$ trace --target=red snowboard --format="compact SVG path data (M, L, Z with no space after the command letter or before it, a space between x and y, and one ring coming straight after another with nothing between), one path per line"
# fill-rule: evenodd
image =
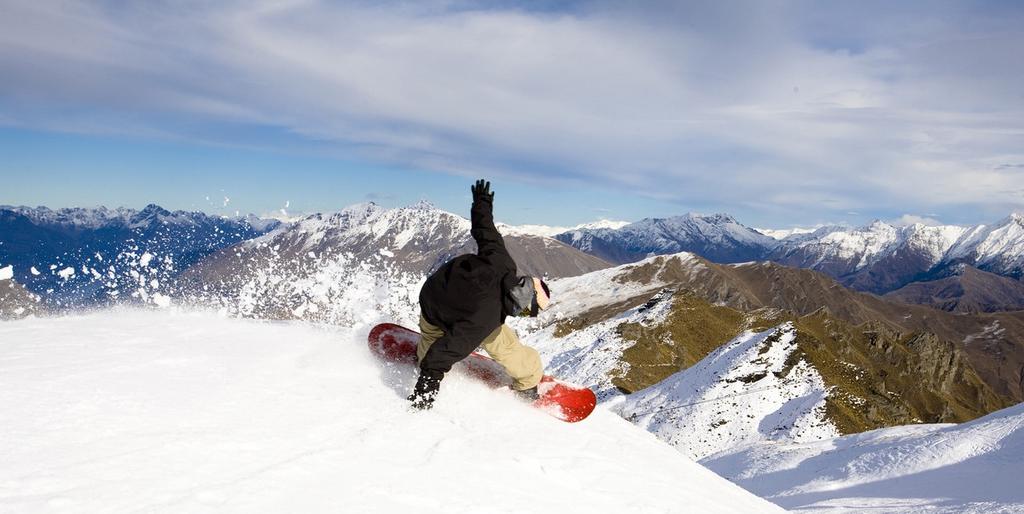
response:
M575 422L585 419L596 407L596 396L590 389L570 384L545 375L538 386L539 397L532 405L564 421ZM368 340L371 351L386 361L416 365L416 348L420 337L419 333L395 324L386 323L378 325L371 330ZM495 388L507 387L512 381L501 366L488 357L475 352L456 365Z

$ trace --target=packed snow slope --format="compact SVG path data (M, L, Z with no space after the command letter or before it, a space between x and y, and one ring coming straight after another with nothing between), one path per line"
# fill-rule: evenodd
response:
M812 443L757 444L710 457L702 462L740 485L785 507L804 512L839 513L891 513L910 514L1017 513L1024 512L1024 489L1020 486L1024 471L1024 403L967 423L956 425L941 424L894 427Z
M0 512L556 512L649 512L766 513L783 511L715 475L609 411L600 409L582 423L566 424L455 371L443 383L441 398L432 412L411 413L404 398L414 382L414 370L388 368L370 355L365 343L367 324L353 329L325 329L298 323L273 323L232 319L205 313L126 310L0 323L0 413Z

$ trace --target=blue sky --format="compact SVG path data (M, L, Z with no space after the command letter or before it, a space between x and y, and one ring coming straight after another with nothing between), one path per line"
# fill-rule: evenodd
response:
M197 210L231 216L248 213L292 217L305 213L335 210L355 203L371 201L389 207L407 206L424 199L444 209L468 216L471 180L460 176L350 159L309 149L301 151L210 145L119 137L53 133L14 129L0 129L0 154L4 155L5 185L0 204L61 207L68 206L126 206L138 208L152 202L171 209ZM678 214L679 206L670 202L654 202L638 196L624 197L607 188L581 187L550 188L500 177L491 184L497 195L496 214L499 219L519 223L550 220L639 219L646 216L668 216Z
M497 215L506 222L566 225L606 218L631 220L689 212L728 212L750 226L780 227L887 219L929 219L949 223L990 222L1024 206L1024 7L1019 2L721 2L324 2L313 0L202 3L24 2L0 1L0 204L64 206L161 206L228 214L324 211L367 200L398 207L424 198L454 213L467 210L468 186L475 177L491 178L498 192Z

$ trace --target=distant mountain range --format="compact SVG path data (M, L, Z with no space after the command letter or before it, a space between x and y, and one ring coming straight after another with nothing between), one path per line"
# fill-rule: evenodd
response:
M559 234L555 238L581 250L617 264L638 261L652 255L670 254L685 251L695 253L715 262L741 262L761 259L771 249L778 245L776 240L738 223L733 217L723 214L704 216L689 214L684 216L661 219L646 219L617 228L582 228Z
M496 223L498 229L504 235L513 235L517 236L524 235L548 237L553 237L570 231L590 229L596 230L605 229L617 229L630 224L630 222L609 220L600 220L598 221L577 225L573 227L564 227L540 225L510 225L502 223Z
M253 217L232 218L182 211L171 212L152 204L141 210L96 208L90 209L79 208L52 210L45 207L0 207L0 266L13 266L13 279L40 297L43 303L57 308L89 305L112 300L146 299L162 293L177 274L219 249L258 236L278 226L280 222Z
M140 211L129 209L63 209L0 207L0 265L14 265L15 280L45 303L59 308L127 298L148 301L174 293L178 277L187 270L187 288L244 281L247 273L233 274L232 269L256 269L261 259L296 265L312 255L348 255L353 261L386 257L396 271L423 275L453 255L473 250L466 219L423 203L400 209L386 209L368 202L331 213L311 215L290 223L253 217L228 218L196 212L170 212L152 204ZM1016 213L995 224L970 227L910 225L898 227L878 221L863 227L824 226L814 230L770 231L773 238L724 214L645 219L634 223L602 221L571 228L499 225L523 273L558 277L571 276L656 255L691 252L717 263L767 261L824 272L849 288L956 312L997 312L1024 308L1024 217ZM259 257L248 263L238 253Z
M1013 214L993 225L980 225L972 227L912 225L897 227L877 221L865 227L852 229L827 226L810 234L795 235L782 240L766 257L780 263L819 270L837 278L845 284L860 290L883 293L897 289L911 282L927 279L930 272L953 263L964 264L999 275L1019 279L1024 271L1024 216Z
M777 246L768 250L764 259L791 266L818 270L836 278L845 285L863 291L882 293L899 288L943 261L947 251L953 246L965 230L961 227L932 227L921 225L897 227L877 221L865 227L855 228L827 227L808 234L798 234L782 240Z
M770 237L723 214L704 216L690 215L661 219L647 219L617 228L582 228L555 235L559 240L616 264L634 262L650 256L688 251L718 263L769 261L823 272L854 289L880 294L896 291L911 283L943 280L942 284L930 285L927 289L942 289L945 295L939 302L919 291L896 294L891 298L922 302L949 310L1012 310L1024 303L1018 288L1005 281L982 300L951 301L948 296L959 288L967 292L978 288L975 284L958 284L966 276L962 273L941 275L943 270L953 265L967 266L1016 281L1024 274L1024 215L1013 214L995 224L969 227L911 225L899 227L878 221L864 227L827 226L809 232L800 230L774 234L786 236L781 239ZM977 284L978 274L973 273L968 277Z

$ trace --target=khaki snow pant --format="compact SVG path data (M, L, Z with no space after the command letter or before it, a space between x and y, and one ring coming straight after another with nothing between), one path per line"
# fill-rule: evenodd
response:
M486 337L480 345L488 354L494 360L503 367L513 380L512 388L516 390L525 390L536 386L540 381L543 375L543 368L538 351L521 343L515 331L506 324L502 324ZM421 338L417 348L417 354L418 362L422 360L433 343L444 335L444 330L431 324L421 315L419 322Z

